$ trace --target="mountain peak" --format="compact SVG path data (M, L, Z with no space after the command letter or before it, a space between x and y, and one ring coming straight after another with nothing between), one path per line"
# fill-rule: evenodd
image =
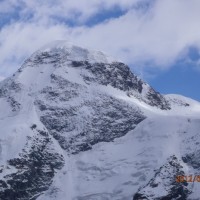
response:
M200 142L199 128L199 103L172 95L166 97L160 94L134 74L125 63L110 61L107 56L100 52L90 50L61 41L47 45L33 54L13 76L0 83L0 189L0 199L16 199L20 200L27 199L47 200L56 199L62 200L99 199L132 199L135 192L135 199L147 198L153 195L154 199L168 199L180 194L186 188L185 197L190 189L179 185L175 181L175 176L187 174L189 166L193 174L197 174L200 167L199 162L199 151L198 146ZM161 187L164 193L156 193Z
M103 52L94 50L79 46L67 41L61 40L57 40L59 41L54 41L44 46L34 53L32 56L33 57L40 55L47 55L60 54L61 57L61 54L63 58L73 61L87 61L91 63L109 63L116 62L116 60L110 56L109 56L104 53Z
M36 52L28 59L24 63L15 75L15 79L27 88L28 84L31 90L38 91L47 86L51 85L55 81L55 77L61 77L66 80L78 84L83 85L88 88L93 87L101 87L110 86L115 89L122 91L127 98L132 99L136 99L148 105L156 107L165 110L170 109L170 106L164 97L150 86L133 73L127 65L123 63L110 58L110 57L99 51L89 50L85 48L77 46L71 43L64 41L55 41L45 46ZM35 85L33 90L33 85Z

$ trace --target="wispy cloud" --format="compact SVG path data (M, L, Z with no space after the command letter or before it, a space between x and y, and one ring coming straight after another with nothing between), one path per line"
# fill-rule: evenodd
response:
M4 0L0 2L0 13L7 13L12 15L14 13L18 13L21 19L25 19L31 16L31 21L46 18L49 20L63 19L68 20L73 20L77 22L83 22L83 23L91 17L95 15L95 14L104 10L109 10L117 6L124 10L128 10L136 6L142 2L147 2L150 0L123 0L125 1L117 0L95 0L91 1L85 0L56 0L58 1L46 0L42 1L38 0L28 0L30 1L22 0Z
M6 78L1 76L0 77L0 81L4 80Z
M45 44L54 40L64 39L69 40L77 44L104 51L113 56L118 58L127 63L145 70L145 66L153 66L162 69L168 68L178 59L185 54L187 48L194 46L200 50L200 27L198 21L200 17L200 0L164 0L160 1L144 0L108 0L96 0L92 1L82 0L69 0L47 1L31 0L27 1L23 0L8 0L0 2L0 14L6 14L10 16L10 20L3 24L0 31L0 74L6 76L14 71L19 66L23 59ZM87 22L99 14L116 8L117 5L123 12L118 16L108 16L106 20L99 21L91 26L87 26ZM73 26L69 23L73 21Z

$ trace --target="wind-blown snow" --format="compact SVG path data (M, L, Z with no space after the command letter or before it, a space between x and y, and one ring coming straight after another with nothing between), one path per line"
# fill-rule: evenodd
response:
M105 54L100 51L93 50L84 48L74 45L74 44L67 41L58 40L48 44L49 45L46 45L37 51L36 54L40 52L60 51L64 53L68 52L69 56L69 60L78 61L90 61L90 63L109 63L116 62L116 59L112 58L112 57Z

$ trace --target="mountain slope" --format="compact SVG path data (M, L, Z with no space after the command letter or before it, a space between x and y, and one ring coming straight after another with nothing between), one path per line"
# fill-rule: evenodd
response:
M173 190L174 197L178 199L180 189L183 184L175 184L175 188L170 187L174 184L175 174L180 172L179 168L172 169L167 163L173 156L178 160L177 166L182 166L182 173L196 173L198 168L199 117L200 107L199 103L183 97L174 95L163 96L132 73L128 66L109 57L100 52L88 50L62 41L52 43L34 53L12 77L0 82L0 177L0 199L35 199L44 200L57 199L62 200L71 199L75 200L94 199L138 199L142 196L147 199L163 199L170 196ZM193 185L188 184L184 198L196 198L198 189ZM156 192L156 187L151 187L151 182L156 181L155 177L165 177L158 184L164 191L161 195ZM166 167L173 171L174 175L170 174L163 176L159 167L165 169Z

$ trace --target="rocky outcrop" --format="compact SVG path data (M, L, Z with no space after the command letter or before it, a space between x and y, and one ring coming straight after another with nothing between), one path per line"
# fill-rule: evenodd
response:
M26 146L22 150L18 158L14 158L8 161L7 166L1 166L0 174L4 174L2 179L0 181L0 199L5 200L16 200L29 199L34 200L44 191L48 189L57 170L61 169L64 164L64 160L62 154L58 153L55 147L51 138L47 132L43 130L37 130L36 125L34 125L30 128L32 128L36 135L32 138L28 137Z
M188 195L189 195L190 191L187 187L188 183L186 182L177 182L176 180L177 176L184 176L185 174L183 170L183 166L180 163L176 156L171 156L168 160L166 164L160 167L156 172L154 176L145 186L140 188L138 192L134 195L133 200L173 200L171 199L178 200L186 200Z
M137 107L131 106L125 102L108 95L97 92L90 92L87 88L80 85L71 83L61 77L52 75L52 79L53 87L43 89L34 104L38 107L41 122L45 125L51 135L58 141L62 148L72 153L76 153L90 149L91 149L94 144L101 142L108 142L112 141L116 138L121 137L130 131L134 129L136 125L146 118ZM70 101L76 101L77 98L82 100L73 105L70 105ZM86 95L90 93L90 96Z

